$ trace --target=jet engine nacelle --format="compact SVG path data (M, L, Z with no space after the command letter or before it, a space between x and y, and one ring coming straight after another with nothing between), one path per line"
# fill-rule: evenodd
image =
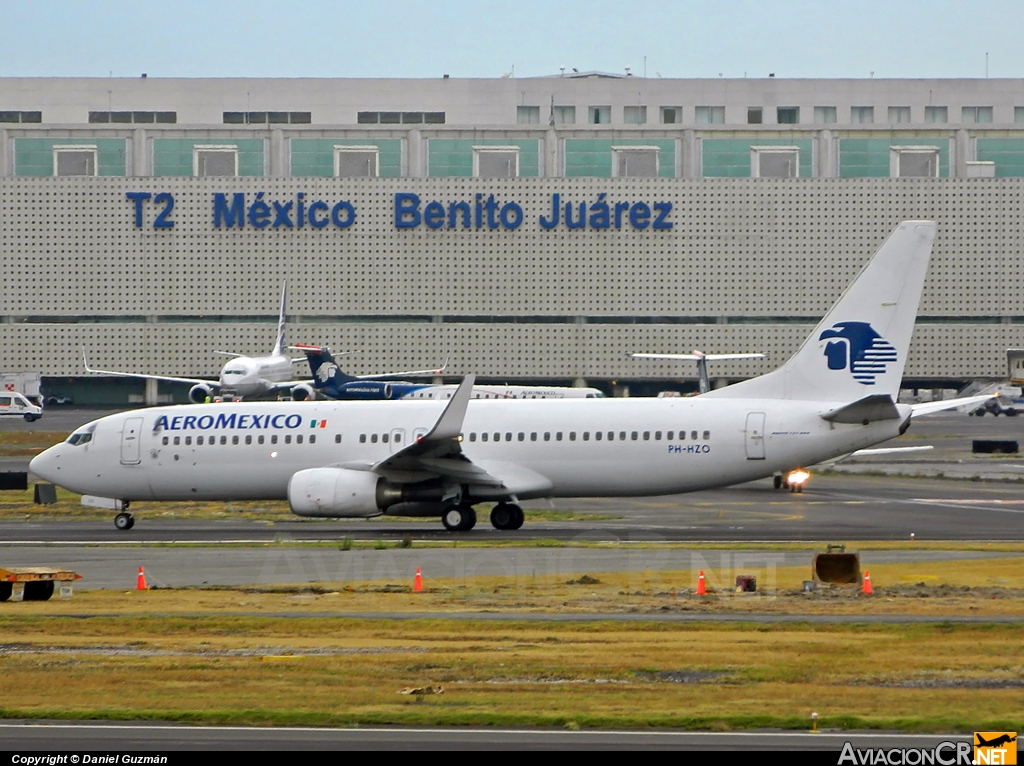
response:
M214 394L214 388L205 384L195 384L189 391L189 398L192 403L204 403L208 398L212 398Z
M327 467L297 471L291 478L288 487L288 498L291 509L296 515L320 517L364 517L378 515L382 512L377 499L377 487L382 478L373 472Z
M313 401L319 398L316 390L312 385L306 384L299 384L292 388L291 393L292 400L297 401Z

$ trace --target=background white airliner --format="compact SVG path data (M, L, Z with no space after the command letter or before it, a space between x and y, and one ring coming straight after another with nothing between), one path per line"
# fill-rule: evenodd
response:
M241 354L219 351L213 352L232 357L222 368L217 381L199 378L155 375L89 368L85 350L83 347L83 363L87 372L94 374L192 384L189 393L190 400L197 403L203 402L219 393L245 398L259 397L278 392L289 391L294 387L309 381L293 379L292 364L306 361L304 357L294 359L285 355L285 337L287 280L283 283L276 342L270 355L252 357Z
M496 500L490 519L497 529L516 529L524 522L519 500L542 497L657 495L705 489L767 477L858 450L904 433L914 416L965 404L964 399L913 405L896 403L936 227L932 221L901 222L789 362L774 372L696 397L545 400L471 400L474 375L467 376L448 401L240 403L161 407L112 415L90 423L31 461L32 473L76 492L121 501L116 526L127 529L134 523L127 504L136 500L287 498L296 515L324 517L368 517L383 513L440 517L449 530L468 530L477 522L473 504Z

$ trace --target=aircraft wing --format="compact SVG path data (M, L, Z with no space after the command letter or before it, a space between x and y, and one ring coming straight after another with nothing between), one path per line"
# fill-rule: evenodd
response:
M946 410L975 405L999 396L998 392L987 394L953 399L933 402L928 402L911 405L912 409L911 417L914 418Z
M83 358L83 362L85 369L88 373L130 378L147 379L170 382L175 382L189 384L200 384L209 385L219 389L219 381L199 378L192 378L134 373L97 369L91 368L88 364L84 347L82 348Z
M702 359L710 361L744 360L747 359L760 359L766 356L762 353L724 354L665 354L643 353L629 353L628 356L639 359L674 360L693 361L698 361Z
M289 391L296 386L300 385L309 384L313 381L309 378L281 382L269 383L267 389L268 393L274 393L282 391Z
M408 377L436 376L441 375L448 365L450 358L450 352L443 365L439 368L424 370L419 370L394 372L369 375L353 376L358 380L383 380Z
M461 450L461 433L464 417L473 392L475 375L468 375L463 380L431 430L403 449L374 465L369 469L399 483L433 477L440 477L461 484L474 485L474 496L501 499L517 495L540 494L551 490L552 484L549 479L525 467L502 461L489 461L473 462Z

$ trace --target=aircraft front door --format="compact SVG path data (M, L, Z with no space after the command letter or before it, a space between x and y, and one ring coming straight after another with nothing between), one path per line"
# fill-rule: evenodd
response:
M765 453L765 438L764 431L766 414L761 412L752 412L748 414L746 422L746 455L748 460L764 460L766 456Z
M139 417L127 418L122 429L121 452L121 464L126 465L135 465L140 463L140 440L143 418Z
M391 452L398 452L406 446L405 437L405 429L393 429L390 434L390 446Z

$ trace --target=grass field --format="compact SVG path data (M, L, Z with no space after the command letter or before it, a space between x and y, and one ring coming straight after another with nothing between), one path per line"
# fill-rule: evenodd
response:
M1024 721L1021 689L1024 648L1019 628L1004 626L805 626L491 623L418 620L405 622L328 618L300 619L225 617L49 619L26 617L2 620L5 644L0 659L4 693L0 715L11 717L152 719L218 723L347 725L360 723L562 725L634 727L669 726L721 729L759 727L806 728L812 711L821 715L821 726L943 731L1020 730ZM442 694L402 695L410 687L442 687Z
M873 566L876 594L868 597L848 588L799 594L803 568L778 568L773 592L741 595L723 589L705 598L689 594L691 572L614 574L568 580L490 577L465 582L427 579L424 593L411 593L410 583L372 582L240 588L77 592L71 601L0 603L0 716L11 717L149 719L220 723L350 725L358 723L733 728L805 728L816 711L824 727L933 731L1020 730L1024 725L1024 625L942 623L942 616L1024 616L1024 559L1004 559ZM935 624L867 625L665 623L644 618L669 611L931 616ZM553 611L570 614L635 613L637 620L546 623L514 616ZM512 611L510 620L444 619L445 613ZM400 620L374 618L389 611L438 616ZM399 694L403 689L441 687L441 694ZM370 617L336 617L357 611Z

